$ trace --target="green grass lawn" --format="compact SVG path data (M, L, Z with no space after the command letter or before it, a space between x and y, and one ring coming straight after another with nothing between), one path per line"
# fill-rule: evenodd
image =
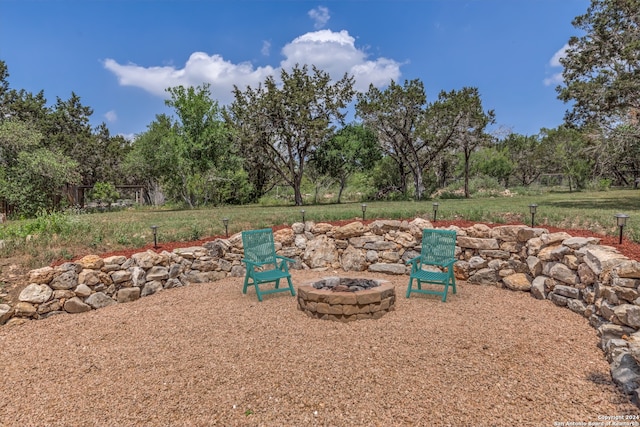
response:
M30 257L33 269L59 259L71 259L86 253L103 253L123 249L138 248L153 242L152 225L158 225L158 242L197 240L225 234L222 218L229 218L229 234L243 230L268 227L300 221L302 217L301 210L305 209L305 220L314 222L362 219L361 203L311 205L302 207L249 205L189 210L154 209L145 207L113 212L77 215L55 215L34 220L10 221L0 226L0 239L5 242L0 255L7 257L22 255ZM536 226L549 226L590 230L601 234L618 235L614 214L621 212L630 216L624 231L624 237L640 243L640 190L612 190L603 192L551 192L533 196L524 196L466 199L439 200L438 220L465 220L495 223L530 223L529 205L534 203L538 205L535 221ZM418 202L367 202L366 219L382 218L389 219L411 219L419 216L429 219L433 218L433 200Z

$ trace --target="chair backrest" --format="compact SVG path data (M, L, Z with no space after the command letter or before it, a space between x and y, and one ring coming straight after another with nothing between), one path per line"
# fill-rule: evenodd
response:
M452 230L423 229L423 231L421 255L422 263L434 265L443 265L455 258L456 232Z
M242 232L242 238L244 250L244 258L254 263L265 264L275 263L275 257L276 253L272 229L266 228L268 229L251 230Z

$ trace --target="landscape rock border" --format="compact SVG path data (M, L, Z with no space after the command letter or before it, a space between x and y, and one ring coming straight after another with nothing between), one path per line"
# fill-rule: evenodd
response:
M609 361L613 380L638 404L640 395L640 262L627 258L613 247L601 245L596 237L573 237L565 232L550 233L547 229L518 225L490 226L477 224L467 228L447 227L457 232L455 277L469 284L498 287L531 294L535 299L548 300L587 318L600 337L600 345ZM89 255L75 262L33 270L28 273L28 286L22 290L16 305L0 304L0 324L14 325L63 313L81 313L118 303L130 302L166 289L194 283L208 283L229 276L244 277L241 236L239 232L228 239L217 239L203 245L158 253L150 250L127 257ZM405 262L419 254L422 230L434 227L428 220L417 218L411 221L378 220L366 225L359 221L340 226L315 222L297 223L274 232L277 252L296 261L290 268L311 269L320 272L337 269L403 275L409 273Z

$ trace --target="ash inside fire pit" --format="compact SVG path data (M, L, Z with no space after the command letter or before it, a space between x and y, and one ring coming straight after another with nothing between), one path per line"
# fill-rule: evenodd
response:
M348 278L330 277L313 283L313 287L316 289L330 290L336 292L355 292L373 288L379 286L378 282L374 280L359 278Z

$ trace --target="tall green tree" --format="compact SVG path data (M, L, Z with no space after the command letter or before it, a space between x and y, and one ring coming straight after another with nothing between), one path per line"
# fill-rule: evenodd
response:
M640 0L592 0L586 12L573 20L573 25L584 34L569 39L566 56L559 61L564 67L563 76L564 84L557 88L560 100L573 103L565 118L569 123L583 127L587 136L592 136L593 160L598 164L600 172L612 175L624 185L640 176L640 166L633 154L640 152L640 54Z
M313 66L311 71L306 65L302 66L297 65L289 72L283 69L280 75L281 85L271 75L256 89L248 87L242 92L238 87L234 88L235 100L229 108L227 117L233 129L233 135L236 140L253 140L255 148L272 172L293 189L295 204L299 206L303 204L301 186L306 164L313 152L333 135L336 124L343 124L346 113L345 109L354 96L353 78L345 74L342 79L333 82L329 74Z
M485 132L487 125L495 123L495 115L494 110L484 111L481 98L477 88L466 87L459 91L453 91L448 94L449 101L454 104L453 108L458 111L461 116L456 125L456 149L460 150L463 158L464 178L464 188L465 198L469 198L470 157L481 146L490 140L490 136Z
M0 123L0 199L4 199L19 215L32 216L42 210L51 210L55 208L55 199L61 195L61 189L64 184L78 184L81 178L77 172L77 163L64 154L59 150L45 147L42 134L34 128L33 124L16 120L7 120Z
M576 129L565 126L561 126L554 129L541 129L541 144L548 147L550 156L545 160L547 172L559 172L568 178L570 191L584 189L588 180L592 176L593 164L592 157L588 155L588 148L587 141L583 134Z
M511 133L501 142L507 151L510 160L514 166L512 172L512 176L518 181L520 185L528 186L537 180L540 175L545 171L545 164L550 157L549 146L537 135L528 136L520 134Z
M165 102L167 106L173 107L177 118L175 124L171 127L172 135L166 142L172 143L173 147L172 151L175 155L175 164L173 169L176 175L172 182L174 190L178 190L183 201L192 207L200 203L207 203L210 193L209 183L214 179L220 177L216 172L216 168L221 165L226 152L228 137L226 128L218 102L212 99L208 83L201 86L186 88L182 86L166 89L171 98Z
M592 123L613 127L631 116L637 117L640 107L640 35L640 0L592 0L585 14L576 17L572 23L583 35L570 38L565 57L560 60L564 68L563 75L564 85L557 88L561 100L574 103L567 115L568 122L579 124Z
M313 162L320 172L328 175L338 180L339 184L339 190L336 203L341 203L341 197L349 177L354 173L371 169L381 157L381 152L379 148L375 134L369 129L360 124L349 124L341 129L324 144L317 149L313 158Z

